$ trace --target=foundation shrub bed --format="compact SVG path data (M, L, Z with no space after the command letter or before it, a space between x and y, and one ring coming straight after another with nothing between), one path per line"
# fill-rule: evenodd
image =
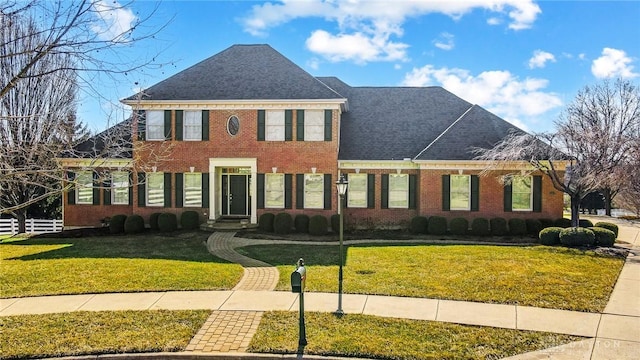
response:
M539 233L539 237L541 245L554 246L560 244L560 232L564 229L560 227L548 227L543 229Z
M468 234L469 224L467 219L458 217L451 220L449 224L451 234L456 235L464 235Z
M273 232L274 230L274 223L275 215L272 213L264 213L259 217L258 226L259 230L263 231L264 232Z
M481 236L488 236L490 235L490 231L489 222L486 218L476 218L472 221L471 226L471 233L472 235Z
M119 214L112 216L109 223L109 232L112 234L120 234L124 233L125 229L125 222L127 218L127 216L122 214Z
M422 216L416 216L411 219L410 224L410 229L409 229L412 234L425 234L427 233L428 225L428 220L426 217Z
M503 236L508 234L507 222L504 218L498 217L490 219L490 225L491 235L496 236Z
M527 235L528 234L537 236L539 233L543 228L542 222L540 220L536 219L525 219Z
M158 218L158 223L159 231L164 232L172 232L177 230L177 223L178 223L176 214L170 213L161 213L159 217Z
M594 224L594 227L604 228L614 232L616 238L617 238L619 230L618 226L615 224L608 222L598 222Z
M139 215L134 214L127 217L124 223L124 233L129 234L137 234L143 232L145 228L144 219Z
M338 214L333 214L332 216L331 214L330 221L331 229L334 234L338 234L339 233L340 219L340 215Z
M429 234L438 235L445 235L447 231L447 222L446 218L438 216L433 216L428 219L428 232Z
M586 228L592 227L594 226L593 222L588 219L579 219L579 227Z
M309 231L309 223L310 219L308 215L304 214L299 214L295 216L294 221L294 225L296 232L301 233L308 233Z
M289 234L293 227L293 219L291 215L287 213L282 212L275 215L273 222L273 228L275 233L280 234Z
M587 228L594 233L595 237L595 245L603 247L611 247L615 244L616 235L614 232L608 229L600 227L591 227Z
M199 215L196 211L189 210L182 213L180 218L180 222L182 229L189 230L193 230L198 228L200 224Z
M511 218L513 219L509 219L508 223L509 233L510 234L514 236L522 236L527 234L527 228L526 221L522 219L516 218Z
M561 231L559 235L561 245L572 247L589 246L593 246L595 242L595 236L594 232L588 229L579 227L573 227L569 228L566 228Z
M545 228L551 227L555 227L554 222L552 219L547 218L543 218L538 220L540 221L542 227L541 230Z
M571 220L566 218L559 218L554 221L554 226L563 228L567 228L571 227Z
M315 215L310 218L309 225L309 234L316 236L322 236L327 234L328 230L328 222L326 217L321 215Z
M159 229L158 220L161 213L152 213L150 216L149 222L150 228L151 230L158 231Z

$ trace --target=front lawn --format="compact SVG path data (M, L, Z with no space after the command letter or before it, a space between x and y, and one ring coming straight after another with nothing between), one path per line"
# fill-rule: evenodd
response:
M526 247L500 246L430 245L384 246L345 246L344 293L373 294L474 301L595 312L599 312L604 309L624 262L622 258L596 256L593 252L566 248L538 246ZM338 282L338 246L316 245L271 245L267 246L250 246L237 250L249 256L277 266L280 272L279 290L290 290L290 275L298 258L304 258L307 266L307 290L318 292L337 292Z
M242 266L231 264L208 253L205 243L208 234L197 232L178 232L173 234L146 234L131 236L112 236L81 238L40 238L5 240L0 244L0 296L4 298L61 294L184 290L221 290L233 288L243 275Z
M357 314L349 314L340 318L328 313L307 313L305 317L306 323L306 334L308 343L303 353L330 356L340 356L382 359L498 359L518 354L552 347L584 339L575 336L529 331L453 324L437 322L382 318ZM296 353L298 349L298 341L297 312L269 312L264 314L257 332L251 342L249 351L275 353Z

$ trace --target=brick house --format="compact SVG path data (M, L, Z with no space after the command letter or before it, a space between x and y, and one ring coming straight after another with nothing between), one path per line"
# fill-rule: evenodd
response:
M516 163L488 176L479 176L487 164L473 159L473 147L490 147L511 132L521 130L479 106L471 104L440 87L352 87L333 77L314 77L267 45L235 45L121 102L132 107L133 117L119 126L127 129L134 145L131 152L119 159L110 158L97 162L86 159L61 159L76 185L63 196L65 226L98 226L102 218L116 214L141 214L147 221L151 213L197 210L204 221L225 218L244 218L254 225L264 212L331 216L339 211L335 183L343 173L349 181L345 212L346 223L351 227L406 226L415 215L475 218L482 217L558 218L562 216L562 193L554 189L549 180L540 175L529 175L527 162ZM109 169L107 180L97 180L92 168ZM499 175L510 175L513 181L506 186L499 180ZM157 161L152 157L164 151L169 155ZM94 141L87 147L99 147Z

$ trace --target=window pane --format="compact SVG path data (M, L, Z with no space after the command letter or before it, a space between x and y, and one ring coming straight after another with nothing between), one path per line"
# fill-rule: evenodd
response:
M164 173L147 173L147 182L146 186L147 192L147 206L164 206Z
M512 178L512 210L528 211L532 210L532 191L531 187L532 179L530 176L516 176Z
M284 110L267 110L265 116L265 140L270 141L285 141L285 115Z
M202 204L202 177L201 173L184 173L184 207L200 207Z
M324 141L324 110L305 110L304 129L304 141Z
M198 140L198 141L202 139L202 111L184 111L183 124L183 135L184 140Z
M305 174L304 197L304 202L305 208L309 208L320 209L324 207L324 174Z
M284 174L275 174L265 174L265 208L284 208Z
M389 174L389 208L408 208L408 174Z
M112 204L129 204L129 174L126 172L113 172L111 180L111 188Z
M76 202L78 204L93 204L93 173L89 171L82 171L77 173L76 174L76 180L77 186L76 197L77 195Z
M470 175L450 175L450 210L470 210Z
M147 140L164 140L164 111L147 111L146 118L146 132Z
M367 207L367 174L349 174L348 185L347 192L348 190L347 202L348 200L348 207L359 208L363 208Z

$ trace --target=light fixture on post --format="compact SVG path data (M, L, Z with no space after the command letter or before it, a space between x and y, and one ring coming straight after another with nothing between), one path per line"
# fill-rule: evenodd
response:
M345 195L347 191L348 186L348 182L344 174L341 174L339 181L336 182L336 185L339 198L339 215L340 219L339 234L339 277L338 300L338 308L335 314L339 316L343 316L344 312L342 308L342 299L343 277L343 234L344 224L343 203Z

